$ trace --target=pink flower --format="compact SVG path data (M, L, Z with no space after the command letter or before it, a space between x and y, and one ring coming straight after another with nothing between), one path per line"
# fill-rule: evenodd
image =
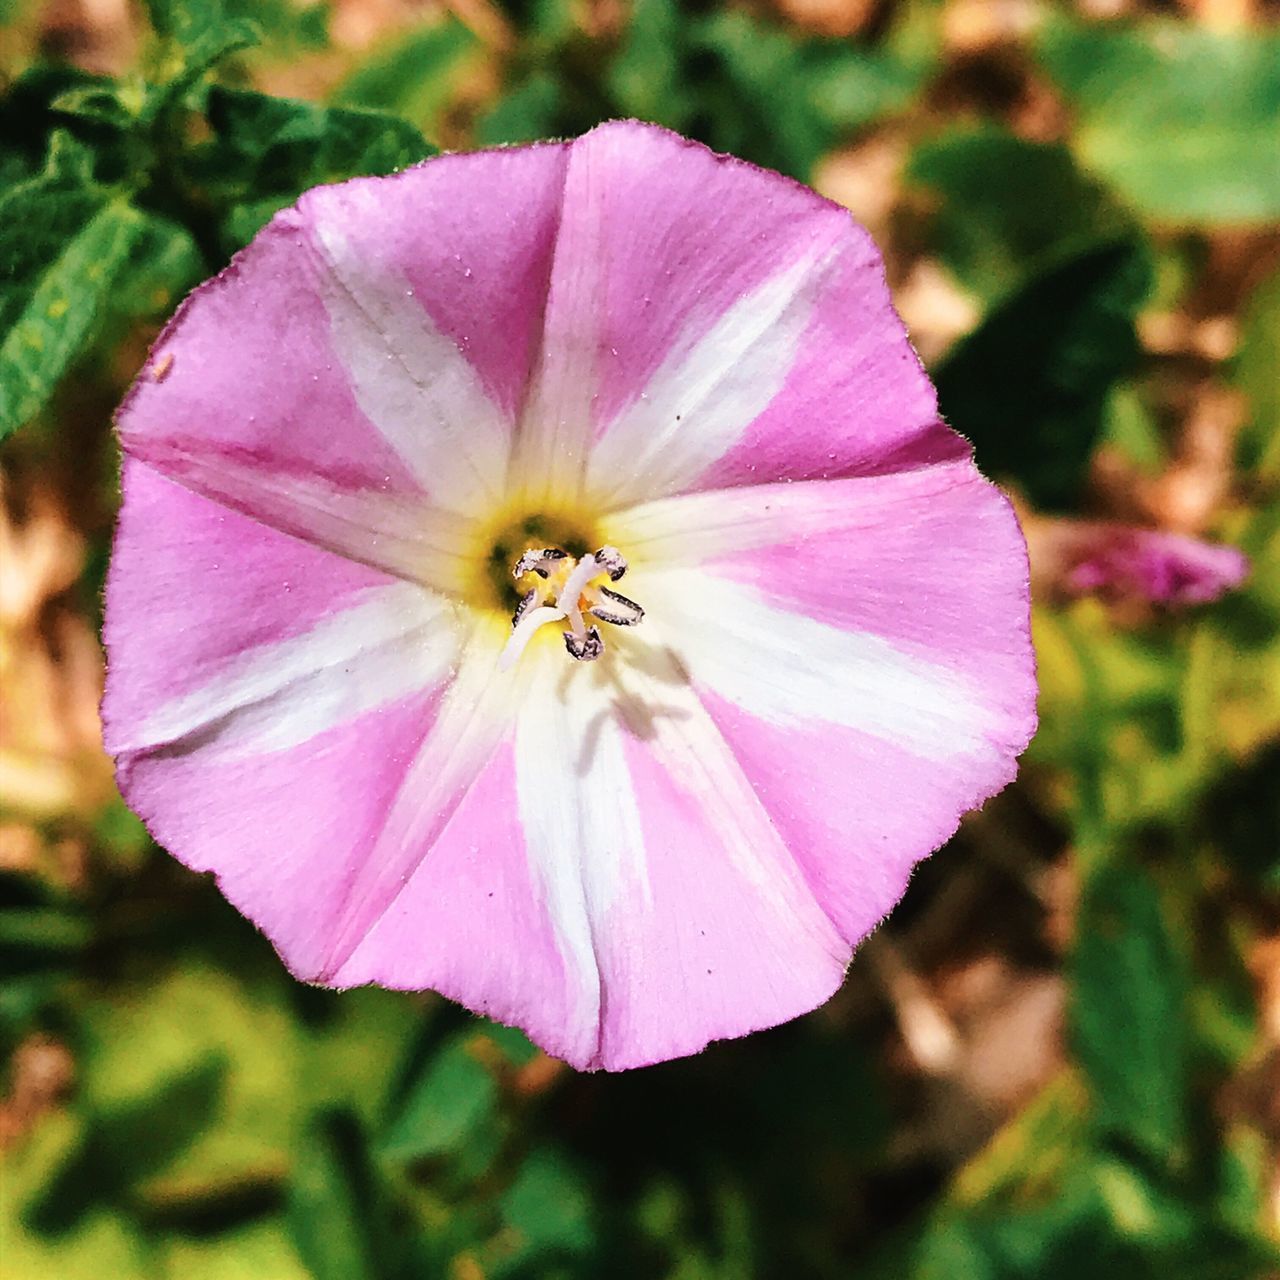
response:
M900 898L914 863L952 834L961 813L1007 784L1034 725L1025 546L1010 506L973 468L968 446L939 421L934 394L891 307L876 249L845 212L798 185L645 125L615 122L573 142L443 157L396 176L313 190L275 219L223 274L197 291L163 335L120 414L125 494L108 591L105 721L123 792L158 839L191 867L216 873L224 894L266 933L296 976L326 984L432 988L509 1024L577 1067L621 1068L669 1058L809 1011L838 988L853 948Z
M1135 597L1157 604L1180 606L1213 602L1242 583L1249 570L1248 558L1234 547L1209 543L1196 538L1112 522L1047 520L1036 522L1031 540L1037 582L1073 595L1095 593L1115 597Z

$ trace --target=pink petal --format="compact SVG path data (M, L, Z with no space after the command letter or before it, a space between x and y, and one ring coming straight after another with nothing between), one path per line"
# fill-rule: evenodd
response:
M120 790L162 843L195 869L217 871L227 894L265 929L298 973L314 966L325 925L345 899L351 876L424 732L460 641L450 606L423 589L310 546L192 493L140 462L126 461L124 503L108 587L105 629L109 674L103 709L105 743L117 760ZM146 549L120 555L119 547Z
M523 1027L542 1046L578 1067L620 1069L697 1051L710 1040L772 1025L824 1002L842 979L849 951L817 903L719 734L671 664L659 656L628 664L606 655L593 678L561 686L562 660L551 645L531 657L532 679L512 743L499 748L393 905L336 976L336 981L434 987L482 1012Z
M1035 689L1025 574L1025 554L1016 520L1005 500L964 461L889 475L695 494L650 504L619 517L609 536L627 540L636 555L635 592L644 598L651 564L678 564L654 576L647 593L664 592L660 625L821 902L851 945L867 934L902 894L913 863L951 835L961 815L1006 785L1034 728Z
M1071 594L1098 593L1113 596L1135 596L1159 604L1177 606L1210 603L1242 584L1249 571L1249 559L1235 547L1210 543L1188 536L1110 522L1042 520L1035 523L1029 536L1036 582L1064 589Z
M288 532L401 573L446 537L429 506L489 514L505 475L511 437L538 335L559 211L566 148L554 146L443 159L396 176L317 189L277 216L227 270L195 292L163 334L118 417L123 446L194 489Z
M561 484L580 482L610 506L689 488L866 471L966 452L958 439L938 425L934 394L891 307L880 260L869 236L842 209L797 184L647 125L621 121L602 126L572 144L561 227L547 308L547 341L520 447L528 468Z

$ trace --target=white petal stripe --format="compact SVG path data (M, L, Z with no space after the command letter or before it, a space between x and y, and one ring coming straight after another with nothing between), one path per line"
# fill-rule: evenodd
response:
M663 575L663 610L659 625L684 659L694 681L758 717L771 723L826 722L856 729L937 761L987 753L992 736L998 737L997 711L986 703L965 678L868 632L840 629L804 615L776 607L755 589L694 570L673 568Z
M319 288L331 322L335 350L344 364L359 407L403 459L421 485L441 505L470 514L497 497L506 472L511 430L498 406L486 394L474 369L452 340L437 329L401 274L360 254L344 234L341 220L327 203L317 198L311 202L319 258L324 269ZM369 185L347 187L343 218L350 217L350 201L376 198Z
M283 474L251 459L189 446L182 442L125 438L130 454L189 490L316 547L444 593L459 593L471 572L472 521L468 517L436 508L425 501L373 490L360 490L337 485L316 474Z
M440 682L455 663L459 637L454 605L414 584L400 583L366 592L355 603L298 635L241 653L200 687L160 705L114 748L120 754L174 746L198 745L205 758L236 758L289 749L377 707Z
M657 497L685 488L739 441L745 431L781 389L799 353L826 270L837 251L828 249L804 256L739 299L706 331L703 317L692 332L678 339L639 397L619 414L595 445L587 466L587 492L606 509Z
M519 716L515 746L517 799L531 870L551 922L577 1003L574 1027L597 1028L600 1017L601 985L593 927L626 892L647 897L647 877L640 815L624 753L620 718L605 666L573 668L567 681L559 646L546 646L534 655L541 669L529 672L530 694ZM583 1046L593 1056L598 1044Z

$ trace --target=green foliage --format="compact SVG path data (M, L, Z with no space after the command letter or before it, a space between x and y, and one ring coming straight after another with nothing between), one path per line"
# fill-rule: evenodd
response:
M1235 369L1236 384L1249 400L1249 424L1242 441L1243 462L1271 484L1280 484L1280 432L1276 428L1280 421L1280 379L1277 375L1277 354L1280 350L1280 273L1279 269L1261 282L1252 293L1244 319L1244 331Z
M1141 240L1127 238L1093 245L1051 265L992 308L982 324L959 344L936 374L940 401L947 420L974 442L979 463L993 476L1011 478L1041 507L1070 508L1078 499L1088 462L1101 431L1108 393L1117 381L1135 368L1139 351L1133 322L1151 284L1149 257Z
M488 1068L475 1056L465 1037L457 1037L431 1059L426 1069L415 1082L384 1139L381 1150L388 1159L408 1162L458 1151L481 1139L480 1132L493 1115L497 1104L497 1083Z
M1187 1055L1183 964L1169 934L1154 886L1140 868L1118 860L1110 862L1089 879L1081 906L1074 964L1076 1053L1093 1089L1096 1124L1104 1134L1168 1161L1184 1143L1187 1114Z
M989 127L951 131L915 149L908 174L933 193L937 206L931 238L941 258L967 288L989 302L1006 295L1043 268L1112 233L1119 235L1130 229L1130 221L1105 190L1079 172L1067 148L1059 144L1031 143L1003 130Z
M89 219L41 270L21 310L10 324L0 346L0 439L36 415L43 408L70 362L92 336L119 277L143 231L145 217L122 200L111 200Z
M277 211L311 186L361 174L389 172L426 157L432 149L413 126L379 112L298 102L208 83L210 71L257 40L252 26L209 0L156 0L150 11L160 38L153 79L112 82L69 72L34 69L16 82L0 102L0 119L7 127L0 148L0 173L9 179L0 193L0 439L41 414L72 364L95 344L107 317L128 320L163 315L184 292L221 265Z
M1280 110L1280 33L1255 31L1217 32L1164 23L1117 30L1052 23L1040 44L1045 65L1081 113L1073 143L1083 161L1143 212L1161 220L1218 224L1257 223L1280 217L1280 166L1274 161L1275 127Z
M378 110L393 114L417 130L435 119L450 95L453 79L464 67L467 56L476 49L475 37L459 22L450 18L437 25L410 31L406 36L375 52L338 90L337 100L346 105Z

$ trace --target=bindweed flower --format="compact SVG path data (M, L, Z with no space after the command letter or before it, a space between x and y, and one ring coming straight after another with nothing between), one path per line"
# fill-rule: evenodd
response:
M1193 537L1114 522L1054 519L1034 521L1030 536L1033 570L1037 587L1067 595L1096 594L1112 598L1126 598L1175 607L1213 602L1242 583L1249 570L1248 558L1235 547L1209 543Z
M615 122L570 143L444 156L398 175L313 190L273 221L224 273L197 291L162 335L120 414L124 499L107 593L105 728L123 792L160 842L191 867L215 873L225 895L268 935L293 973L314 983L434 989L509 1024L577 1067L621 1068L669 1058L809 1011L837 989L853 949L900 898L915 861L951 835L961 814L1009 782L1035 720L1025 547L1011 507L973 468L968 445L940 422L933 392L890 305L878 253L845 212L796 184L645 125Z

